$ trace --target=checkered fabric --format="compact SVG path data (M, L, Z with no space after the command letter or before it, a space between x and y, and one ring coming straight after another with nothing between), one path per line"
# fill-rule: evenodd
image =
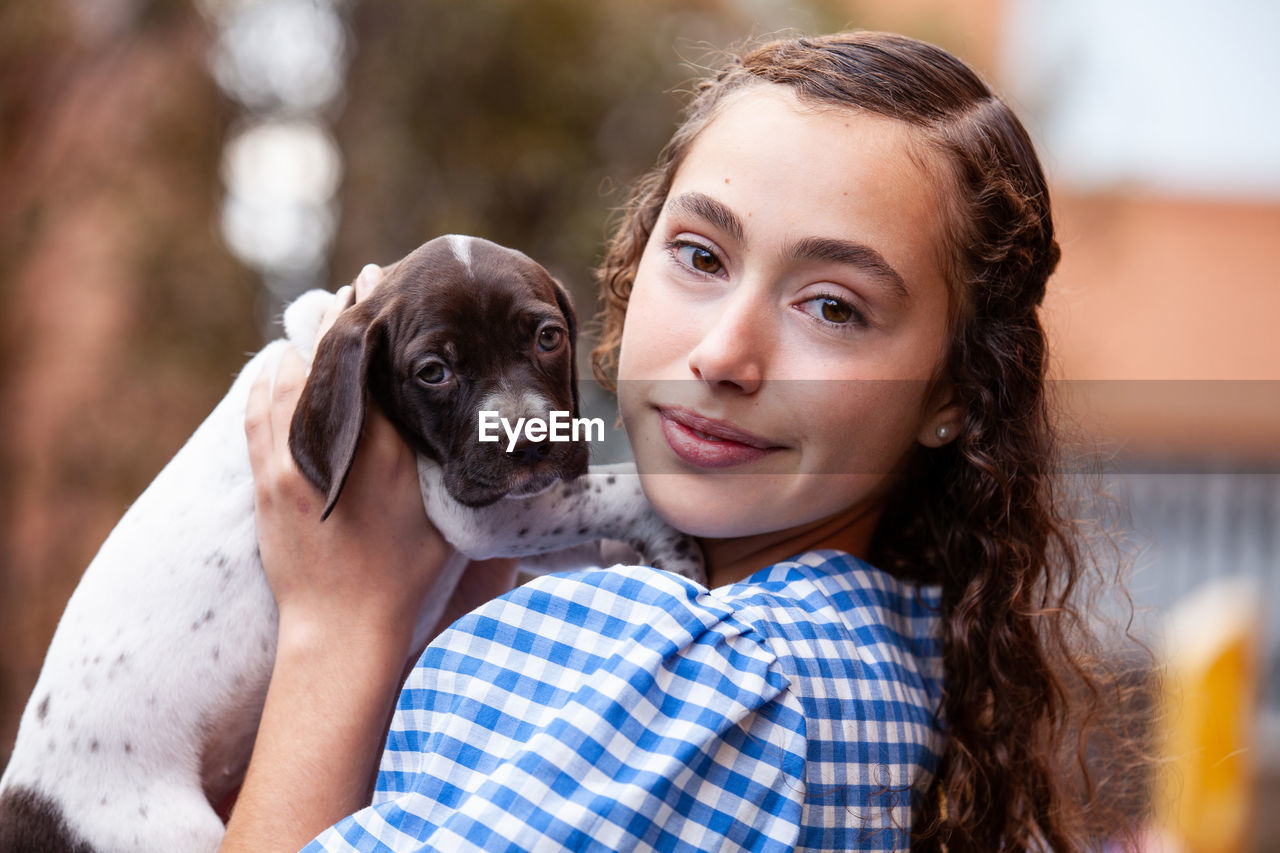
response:
M937 588L908 585L844 553L809 552L763 570L741 583L711 591L680 577L641 566L542 577L468 614L429 646L402 691L381 764L374 803L320 835L306 851L514 851L907 850L912 807L935 773L943 741L933 717L942 697Z

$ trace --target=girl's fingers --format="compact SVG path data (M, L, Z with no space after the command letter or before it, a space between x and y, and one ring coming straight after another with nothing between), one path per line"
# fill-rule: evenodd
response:
M260 486L259 495L269 494L270 485L286 467L292 467L292 458L288 446L290 424L305 380L305 366L300 356L290 347L282 347L280 360L273 369L270 365L263 368L251 386L246 405L245 430L251 466L255 481Z
M321 319L315 339L317 345L328 333L342 312L356 303L367 298L377 286L382 276L381 267L371 263L362 268L353 284L344 286L338 289Z
M262 367L251 386L246 406L245 421L244 427L252 470L256 480L266 470L274 445L271 420L271 388L274 371L269 364Z
M382 280L382 269L378 264L369 263L362 268L355 281L354 285L356 302L361 301L369 296Z
M306 365L295 349L287 347L283 350L275 375L271 390L271 419L273 442L275 446L282 448L286 447L291 422L306 379Z
M349 284L338 289L321 319L315 339L317 343L324 338L334 324L341 312L354 303L354 288Z

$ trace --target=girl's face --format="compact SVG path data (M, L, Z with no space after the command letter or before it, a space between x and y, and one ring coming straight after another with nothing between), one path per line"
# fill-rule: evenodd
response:
M937 446L936 426L959 423L944 383L935 383L947 341L948 296L942 273L942 173L933 174L911 155L913 129L893 120L843 109L806 107L784 86L761 84L731 99L699 135L678 171L639 265L625 321L619 364L619 403L646 494L663 518L691 535L719 539L795 530L839 517L872 518L890 480L916 441Z

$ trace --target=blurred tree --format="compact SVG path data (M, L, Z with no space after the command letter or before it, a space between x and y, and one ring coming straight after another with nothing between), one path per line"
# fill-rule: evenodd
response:
M208 32L188 3L168 2L6 4L0 11L0 344L0 469L0 740L0 764L8 754L18 718L67 595L109 528L222 393L247 350L256 347L254 281L225 251L214 230L221 140L231 115L203 68Z
M353 10L356 53L348 76L347 102L335 126L347 165L333 269L337 278L350 277L367 261L389 262L431 236L451 232L471 233L515 246L541 261L576 292L580 314L591 315L595 294L588 273L603 247L607 212L625 202L625 185L650 165L673 129L683 97L678 90L700 74L686 63L713 60L710 46L724 47L767 27L828 24L828 18L798 4L762 22L754 12L761 4L676 0L538 0L488 0L476 3L362 3Z

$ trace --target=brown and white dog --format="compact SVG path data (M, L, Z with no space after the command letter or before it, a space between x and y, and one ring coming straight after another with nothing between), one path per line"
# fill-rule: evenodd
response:
M291 345L310 355L321 316L333 297L318 292L304 295L285 312L286 339L274 342L252 359L223 400L115 527L68 603L21 723L13 755L0 781L0 851L102 853L118 851L214 851L224 831L214 806L236 791L247 765L274 657L277 613L257 555L252 479L242 423L250 384ZM372 397L418 453L420 481L427 514L459 552L446 570L451 584L469 558L534 555L600 539L628 541L647 562L701 578L697 548L655 516L625 466L589 472L584 442L477 441L479 412L496 411L509 420L578 411L574 357L575 316L566 293L543 268L522 254L478 238L450 236L431 240L387 270L374 294L344 313L319 344L291 429L290 446L300 468L327 496L326 516L336 502L355 452L368 397ZM441 615L442 600L434 600L419 617L420 640Z

